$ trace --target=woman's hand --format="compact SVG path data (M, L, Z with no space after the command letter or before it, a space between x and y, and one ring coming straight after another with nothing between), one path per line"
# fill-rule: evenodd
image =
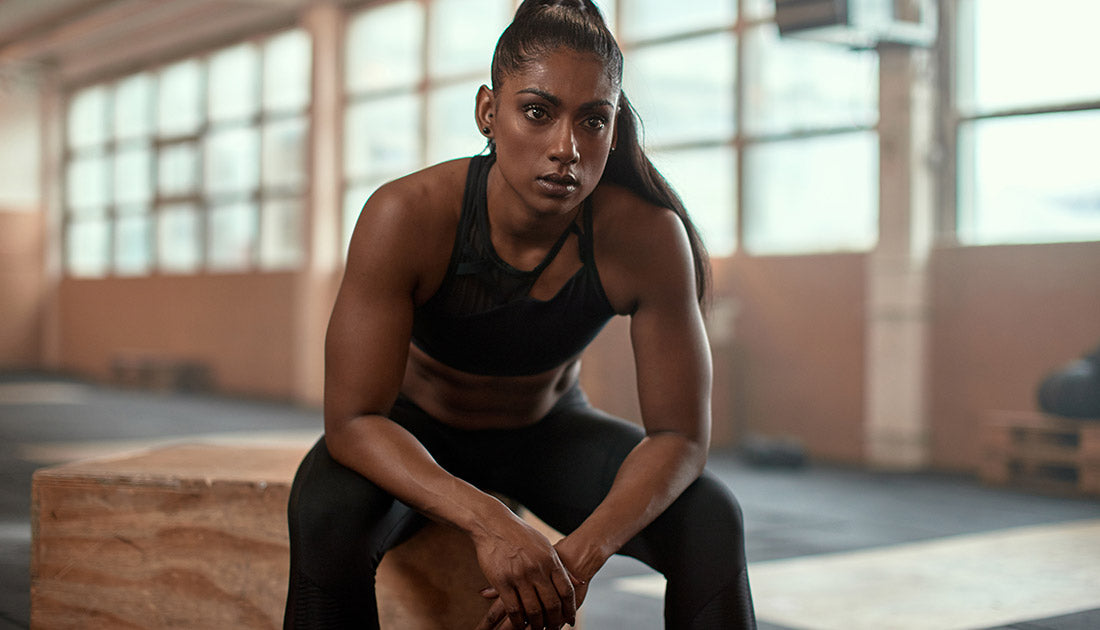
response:
M476 630L521 629L528 628L539 630L550 628L556 630L567 624L575 624L576 608L574 584L558 556L557 552L546 537L514 515L510 515L507 520L474 536L474 542L480 566L491 587L482 591L482 596L496 599Z
M566 536L553 547L565 569L573 588L575 606L573 616L563 619L563 624L555 625L545 624L546 629L557 630L564 624L575 625L576 621L576 613L585 599L588 589L588 582L577 577L576 571L579 566L579 559L572 558L573 552L569 550L571 539ZM527 628L542 630L539 626L527 623L515 624L506 612L504 604L500 598L496 589L491 586L481 591L482 596L495 601L478 629L487 628L493 630L523 630Z
M515 626L507 615L495 589L489 587L481 591L482 596L490 599L495 600L482 624L488 622L492 625L487 626L493 630L524 630L527 626ZM574 587L577 611L585 598L588 588L588 583L578 580L570 574L570 579ZM575 615L573 619L567 619L564 623L574 627L576 623ZM546 626L552 630L559 630L560 626ZM498 619L497 623L491 624L492 619ZM479 629L486 626L482 625Z

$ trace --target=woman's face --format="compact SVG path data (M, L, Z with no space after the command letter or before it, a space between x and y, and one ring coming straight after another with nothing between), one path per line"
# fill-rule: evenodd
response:
M505 76L495 92L483 88L478 97L478 121L483 128L488 127L496 145L497 167L507 184L530 209L555 214L571 211L594 190L601 177L615 137L614 125L621 88L608 76L603 63L596 56L563 48L548 54L516 72Z

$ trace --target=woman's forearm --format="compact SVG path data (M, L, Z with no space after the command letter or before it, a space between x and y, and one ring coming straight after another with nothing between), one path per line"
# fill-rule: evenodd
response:
M473 536L496 517L507 517L511 512L500 501L444 470L414 436L384 416L362 416L342 423L337 429L326 429L326 445L335 460L359 473L402 502L435 521L457 528Z
M707 455L705 446L678 433L662 432L649 435L635 447L621 465L611 489L599 506L575 531L556 546L574 577L587 582L611 556L668 508L691 483L701 474Z

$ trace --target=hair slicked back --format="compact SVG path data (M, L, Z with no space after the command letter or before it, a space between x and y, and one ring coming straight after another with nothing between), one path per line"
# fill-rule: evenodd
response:
M617 86L621 86L623 62L622 53L598 8L591 0L525 0L518 9L512 22L498 40L493 58L491 74L494 90L502 83L504 76L523 69L526 65L559 48L565 48L579 52L593 54L603 62L609 76Z

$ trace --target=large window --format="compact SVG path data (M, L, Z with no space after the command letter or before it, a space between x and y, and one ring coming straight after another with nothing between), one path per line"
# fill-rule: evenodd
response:
M73 94L68 104L65 203L65 255L67 273L74 276L128 276L158 273L226 272L293 269L301 263L303 250L302 227L306 169L311 53L309 37L301 30L291 30L83 88Z
M673 5L664 0L597 0L627 56L623 88L643 119L645 145L654 162L678 189L714 256L730 255L741 243L751 253L796 253L867 249L877 237L877 61L874 52L854 52L828 45L778 39L768 0L744 0L740 17L737 3L729 0L683 0ZM345 239L366 197L383 182L430 163L479 152L485 147L473 120L476 88L487 81L493 45L517 4L512 0L474 0L396 0L371 6L350 19L346 41Z
M870 248L877 238L877 62L873 52L854 52L834 46L796 40L781 40L771 17L771 3L763 0L742 1L740 18L734 11L737 4L720 0L692 0L669 10L667 3L650 0L620 0L621 38L627 51L627 88L645 121L647 146L654 160L680 191L714 255L729 255L738 244L755 254L802 253ZM740 222L737 216L738 199L742 202Z
M958 17L956 102L958 125L957 235L963 244L984 244L1100 240L1100 87L1100 73L1093 71L1093 60L1100 59L1100 40L1094 32L1100 21L1100 4L1092 0L1050 0L1041 4L1019 0L959 0Z
M764 21L747 26L744 36L744 215L742 219L742 243L749 253L778 254L867 250L877 241L878 199L878 138L874 130L878 119L878 63L875 51L854 51L836 45L792 38L781 39L774 22Z
M619 3L619 38L626 57L624 89L643 121L645 145L653 161L681 195L713 256L733 253L736 242L737 157L736 152L736 21L735 4L718 0L695 0L678 4L676 11L669 11L667 3L650 0L628 0Z
M345 46L346 92L344 147L345 196L344 207L344 235L346 243L365 199L383 183L432 163L477 153L485 148L485 139L478 133L474 117L475 96L480 85L489 83L489 66L496 39L510 21L514 7L513 0L400 0L368 8L350 18Z

